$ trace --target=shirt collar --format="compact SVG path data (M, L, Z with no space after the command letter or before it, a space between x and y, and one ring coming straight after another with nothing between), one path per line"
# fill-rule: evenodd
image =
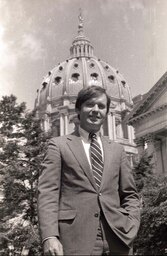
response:
M81 127L80 125L79 127L79 133L81 137L87 141L90 141L89 134L89 133L82 128ZM97 138L101 136L101 135L100 131L99 131L95 133L97 136Z

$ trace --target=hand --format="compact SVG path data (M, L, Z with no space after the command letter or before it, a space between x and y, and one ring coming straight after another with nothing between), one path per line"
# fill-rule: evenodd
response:
M62 245L57 237L52 237L54 238L49 238L45 241L44 242L43 246L44 254L46 256L52 256L59 255L63 255L63 249Z

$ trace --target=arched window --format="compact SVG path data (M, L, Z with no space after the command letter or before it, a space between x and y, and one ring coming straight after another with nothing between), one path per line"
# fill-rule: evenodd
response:
M97 73L93 73L89 76L91 76L91 79L96 80L98 80L98 74Z
M91 67L89 68L94 68L95 66L94 62L93 64L92 62L89 66Z
M63 69L63 67L61 65L59 68L59 71L62 71Z
M110 81L111 83L114 82L114 77L115 76L112 75L108 76L109 83Z
M72 80L75 81L75 82L79 80L79 78L80 74L76 73L73 73L71 77Z
M126 81L122 80L121 82L124 88L126 87Z
M42 90L44 90L46 88L47 84L47 82L43 82L42 85Z
M55 83L58 84L60 83L62 78L58 76L55 78Z
M78 64L76 62L74 65L74 68L78 68Z

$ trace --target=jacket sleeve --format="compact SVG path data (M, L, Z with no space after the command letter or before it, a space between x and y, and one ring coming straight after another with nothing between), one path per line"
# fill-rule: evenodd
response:
M42 240L46 239L47 237L58 236L59 236L58 225L58 218L59 196L60 191L61 169L61 158L60 149L58 145L56 145L56 139L51 139L48 145L48 148L42 164L41 175L40 173L38 184L38 209L39 227Z
M126 209L126 210L129 214L130 218L136 222L136 226L139 227L140 223L140 202L135 183L132 172L132 169L128 160L124 149L122 150L121 159L120 172L119 181L119 185L120 203L122 208Z

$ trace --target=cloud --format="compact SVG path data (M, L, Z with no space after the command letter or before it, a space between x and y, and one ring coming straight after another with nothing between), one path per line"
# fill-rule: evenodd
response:
M129 1L130 7L131 9L135 11L136 10L144 10L145 9L142 1L140 0L136 0L138 1Z
M113 8L114 10L114 4L116 4L112 1L108 0L101 1L99 0L99 4L101 11L101 12L104 16L108 14Z
M41 41L31 34L25 34L19 38L13 38L10 40L6 40L5 37L5 33L7 30L4 25L0 24L0 57L1 55L0 62L0 70L7 68L15 68L19 60L20 59L25 58L30 59L34 61L41 59L44 53L44 49L43 49Z
M130 25L129 20L127 14L124 14L123 19L126 29L130 31L131 30L133 29L130 27Z
M14 3L9 1L0 0L0 57L1 55L0 64L0 69L7 67L13 66L17 65L20 60L24 57L33 61L35 61L41 58L43 53L42 44L38 37L35 35L36 31L31 32L35 26L32 25L33 20L33 16L29 15L30 5L25 2L21 0L15 0Z
M1 73L0 71L0 98L1 100L2 96L8 95L9 96L12 92L14 95L14 84L13 82L8 76L8 74L6 74L3 72ZM6 78L8 77L8 79Z
M32 59L33 60L37 60L41 59L44 53L44 49L43 49L41 41L34 36L33 34L27 33L22 36L22 37L20 53L20 57L27 57Z
M0 62L0 70L5 69L3 68L8 67L10 68L11 66L14 67L17 61L17 57L16 56L12 51L10 46L11 42L9 41L8 43L4 41L5 26L4 27L1 23L0 26L0 57L1 55Z

